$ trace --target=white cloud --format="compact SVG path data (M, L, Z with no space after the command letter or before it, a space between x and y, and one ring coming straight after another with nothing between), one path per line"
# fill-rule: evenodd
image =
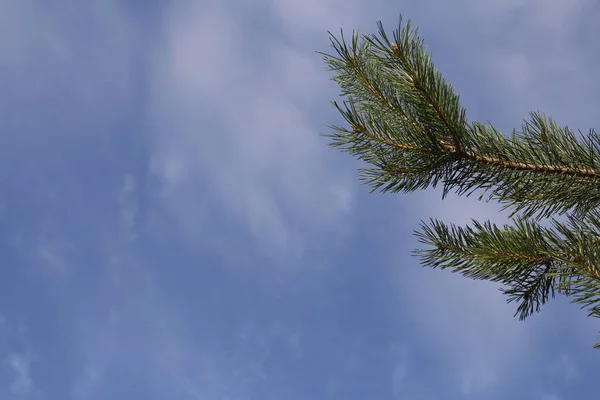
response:
M91 1L84 7L72 7L66 3L57 3L50 11L45 9L35 0L20 1L3 1L0 17L0 48L4 55L1 62L5 94L11 99L10 118L20 118L21 136L26 134L27 119L33 107L43 111L57 110L68 102L72 109L69 118L76 121L83 114L91 113L99 119L109 120L128 97L131 90L130 76L132 60L135 55L135 23L122 12L115 1ZM64 135L72 121L64 118L60 121L60 128L47 132L54 137ZM82 25L85 24L85 34L81 34ZM78 130L77 135L87 134Z
M196 399L230 398L238 400L247 399L248 383L265 375L261 368L269 351L268 332L249 330L235 352L224 351L213 342L200 339L205 337L204 325L198 330L190 323L188 310L173 306L152 273L153 269L149 260L142 260L126 247L111 254L110 276L98 283L106 297L98 299L97 307L90 307L86 313L78 315L73 345L80 373L71 379L71 397L76 400L90 400L103 398L105 391L112 388L115 371L135 371L135 376L143 376L150 384L148 390L165 398ZM215 332L209 329L208 336Z
M22 395L30 393L34 391L34 382L30 371L30 367L32 360L32 356L27 354L19 354L13 353L6 357L5 363L11 370L13 372L14 378L10 384L10 391L14 394Z
M69 272L69 261L74 251L74 242L65 236L54 219L48 218L35 226L35 229L18 231L12 236L12 244L21 256L23 261L28 268L27 273L31 276L38 276L51 277L62 276Z
M65 273L68 268L66 256L72 249L73 244L65 239L58 239L55 231L55 235L52 238L47 235L44 236L37 245L35 252L42 264L41 268L49 268L55 272L61 273Z
M206 215L214 211L211 203L218 203L254 237L262 250L271 255L283 254L300 256L310 236L343 232L352 206L353 185L350 173L336 173L328 158L331 153L318 133L321 127L310 122L307 109L318 90L319 82L326 83L328 78L322 71L321 60L276 37L254 37L220 4L208 2L178 7L166 18L168 38L155 75L153 120L156 125L153 170L161 181L171 209L194 238L206 238ZM294 20L308 30L312 29L310 16L300 16ZM286 6L274 4L276 15L289 12ZM303 5L304 13L311 9Z
M394 345L392 347L392 352L396 361L392 373L392 391L394 398L399 400L405 398L405 391L404 384L407 377L408 373L409 362L407 349L404 346Z
M22 196L32 198L40 205L29 208L41 221L37 226L21 227L14 233L13 240L26 264L35 266L35 272L44 271L50 274L63 274L69 270L69 263L75 251L73 240L66 235L60 218L53 214L56 209L75 205L77 189L60 187L69 178L56 173L61 170L58 166L75 153L84 152L91 136L100 132L102 136L93 138L95 144L102 142L104 137L113 132L108 129L125 108L124 104L131 100L133 61L139 53L138 26L120 7L116 1L92 1L81 7L73 7L67 2L56 2L50 10L44 9L43 3L35 0L1 1L0 26L0 51L5 55L0 62L4 99L1 116L7 125L3 139L8 140L0 150L0 154L10 168L4 168L9 178L27 182L18 193Z
M484 66L489 72L491 81L495 79L503 83L495 88L505 96L511 99L512 105L523 109L522 115L526 118L526 112L540 109L558 118L559 122L566 119L568 123L591 123L595 117L585 115L592 111L587 109L581 110L581 106L597 95L593 89L598 81L596 65L592 60L591 54L596 51L592 46L593 42L585 41L577 34L580 28L593 20L594 11L593 2L586 0L569 1L563 0L549 2L541 0L517 1L499 1L481 2L466 0L478 20L486 24L486 29L495 32L502 32L502 39L497 46L488 46L484 56ZM589 126L581 126L586 131Z
M495 373L489 369L486 365L479 366L481 367L476 366L463 373L461 384L461 391L466 396L470 396L473 392L477 393L487 389L493 384L497 382L497 377Z
M537 30L541 28L551 30L559 35L563 37L568 34L573 25L575 18L589 6L593 3L587 0L568 1L570 0L557 0L550 3L543 0L509 0L507 1L495 0L482 3L475 0L464 0L464 3L469 4L468 10L473 13L481 20L497 24L518 18L520 13L524 13L527 18L519 21L523 24L519 28L530 27L525 29Z
M285 25L291 34L299 36L304 36L314 34L323 34L328 30L335 31L342 26L350 26L350 30L357 27L350 24L355 24L365 17L365 12L369 12L357 1L331 0L286 1L268 0L267 2L278 21Z
M541 400L561 400L561 398L559 395L552 393L544 393L546 394L542 394L539 398Z
M124 238L128 241L133 240L137 237L135 230L137 211L137 203L135 198L136 192L136 183L134 178L130 173L124 177L122 186L117 198L120 208L120 219L123 231Z
M93 395L97 388L101 383L103 375L103 368L89 364L85 366L81 375L77 377L71 389L71 393L74 398L78 400L85 400L92 399Z
M569 384L573 383L581 378L581 372L578 366L575 362L570 356L566 354L562 354L555 362L551 367L551 371L561 379L563 379L565 383Z

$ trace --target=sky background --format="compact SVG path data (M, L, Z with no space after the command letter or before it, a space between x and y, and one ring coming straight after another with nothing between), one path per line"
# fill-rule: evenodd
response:
M505 132L519 126L529 111L542 110L562 124L584 131L598 126L600 6L592 0L410 0L202 0L188 1L122 0L0 0L0 399L290 400L565 399L588 398L598 390L594 383L600 355L592 349L600 324L561 297L522 323L494 285L420 267L410 251L420 245L412 234L421 219L432 217L465 225L472 218L505 222L496 205L452 197L442 202L440 191L390 195L372 194L357 182L357 161L327 146L326 123L343 123L330 101L339 93L316 50L330 52L327 30L375 33L380 19L391 32L400 12L417 24L436 65L459 94L471 120L489 121Z

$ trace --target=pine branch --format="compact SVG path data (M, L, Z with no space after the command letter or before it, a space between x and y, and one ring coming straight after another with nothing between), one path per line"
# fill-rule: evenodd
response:
M355 30L350 45L332 35L331 42L339 56L324 54L326 62L336 74L333 78L342 88L342 95L349 97L343 108L333 103L350 125L350 129L331 126L336 133L326 135L333 139L331 144L352 153L375 167L362 170L362 178L375 190L396 192L421 189L443 183L443 197L453 190L460 194L470 195L481 189L481 200L487 192L489 200L497 200L505 207L529 217L541 218L570 211L581 216L600 204L600 136L593 131L579 142L569 128L561 128L541 114L532 112L531 120L524 123L521 133L515 131L509 139L492 127L477 122L467 123L466 114L452 88L435 68L416 30L411 28L410 21L403 27L401 21L392 43L379 22L380 38L373 35L359 37Z
M421 265L434 268L447 269L473 279L497 282L504 286L503 292L508 295L508 301L519 303L516 314L522 320L530 315L558 293L573 297L574 302L588 308L589 316L600 317L600 221L596 213L585 221L570 217L566 225L553 220L554 229L561 235L537 223L521 218L514 220L515 226L506 225L501 228L489 222L481 223L473 220L473 227L463 228L433 220L428 224L421 223L422 232L415 232L420 242L434 247L428 250L416 250L414 254L421 255Z
M600 205L600 136L592 130L578 139L568 127L561 127L541 113L530 113L530 120L524 122L521 129L506 136L489 124L468 121L458 95L435 68L410 20L404 26L401 19L391 41L379 21L379 36L354 33L349 43L330 34L331 43L337 55L322 54L346 100L342 105L332 102L350 127L330 126L333 132L324 135L331 139L330 145L352 154L370 166L360 170L362 179L373 191L392 192L408 192L443 185L443 198L451 191L469 196L478 191L482 192L478 200L497 200L504 209L510 209L514 225L501 228L488 222L483 224L473 221L473 227L462 228L432 220L429 226L422 223L422 232L416 233L422 243L430 245L433 249L417 251L423 265L435 268L448 268L467 277L499 282L510 302L518 302L516 313L522 320L536 311L557 293L563 293L588 310L590 316L600 317L600 219L596 211ZM538 224L536 220L567 213L567 225L552 219L555 232Z

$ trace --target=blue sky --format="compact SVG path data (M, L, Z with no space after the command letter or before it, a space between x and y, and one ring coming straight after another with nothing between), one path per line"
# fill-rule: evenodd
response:
M331 0L205 0L197 1L109 0L0 0L0 264L0 399L292 400L297 399L519 399L554 400L590 397L599 355L592 348L600 325L564 299L555 299L540 313L520 323L495 286L421 268L410 252L419 245L411 233L421 219L432 217L463 224L474 218L505 222L496 205L454 198L441 201L439 191L392 195L371 194L357 183L357 161L326 146L325 123L342 123L330 102L338 94L317 51L329 51L327 31L358 28L365 33L375 32L377 19L393 30L399 13L413 19L440 69L461 96L470 120L489 121L505 131L518 127L529 111L541 109L562 124L585 131L599 124L596 108L600 105L597 38L600 9L592 0L389 1Z

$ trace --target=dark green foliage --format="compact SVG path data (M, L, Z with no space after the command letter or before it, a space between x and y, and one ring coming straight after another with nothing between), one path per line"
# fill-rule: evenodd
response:
M462 228L432 220L416 233L422 243L430 245L433 249L416 251L424 266L447 268L471 278L500 282L510 302L518 302L517 313L524 320L556 293L564 293L588 309L591 316L600 317L600 218L596 210L600 202L600 137L594 130L579 138L566 127L561 127L541 113L531 113L520 129L506 136L489 124L467 121L465 109L461 106L459 97L436 69L415 29L401 19L391 41L379 22L379 35L360 35L355 31L347 44L342 31L339 39L330 35L335 55L321 53L346 101L341 104L333 103L347 123L347 127L329 126L334 132L325 134L333 145L363 161L369 166L361 171L361 178L373 191L392 192L409 192L442 185L444 197L450 192L468 196L479 191L479 200L495 200L511 212L512 226L499 227L489 222L481 223L473 221L472 227ZM541 226L539 220L551 218L553 229ZM568 222L564 225L552 217L566 214Z

